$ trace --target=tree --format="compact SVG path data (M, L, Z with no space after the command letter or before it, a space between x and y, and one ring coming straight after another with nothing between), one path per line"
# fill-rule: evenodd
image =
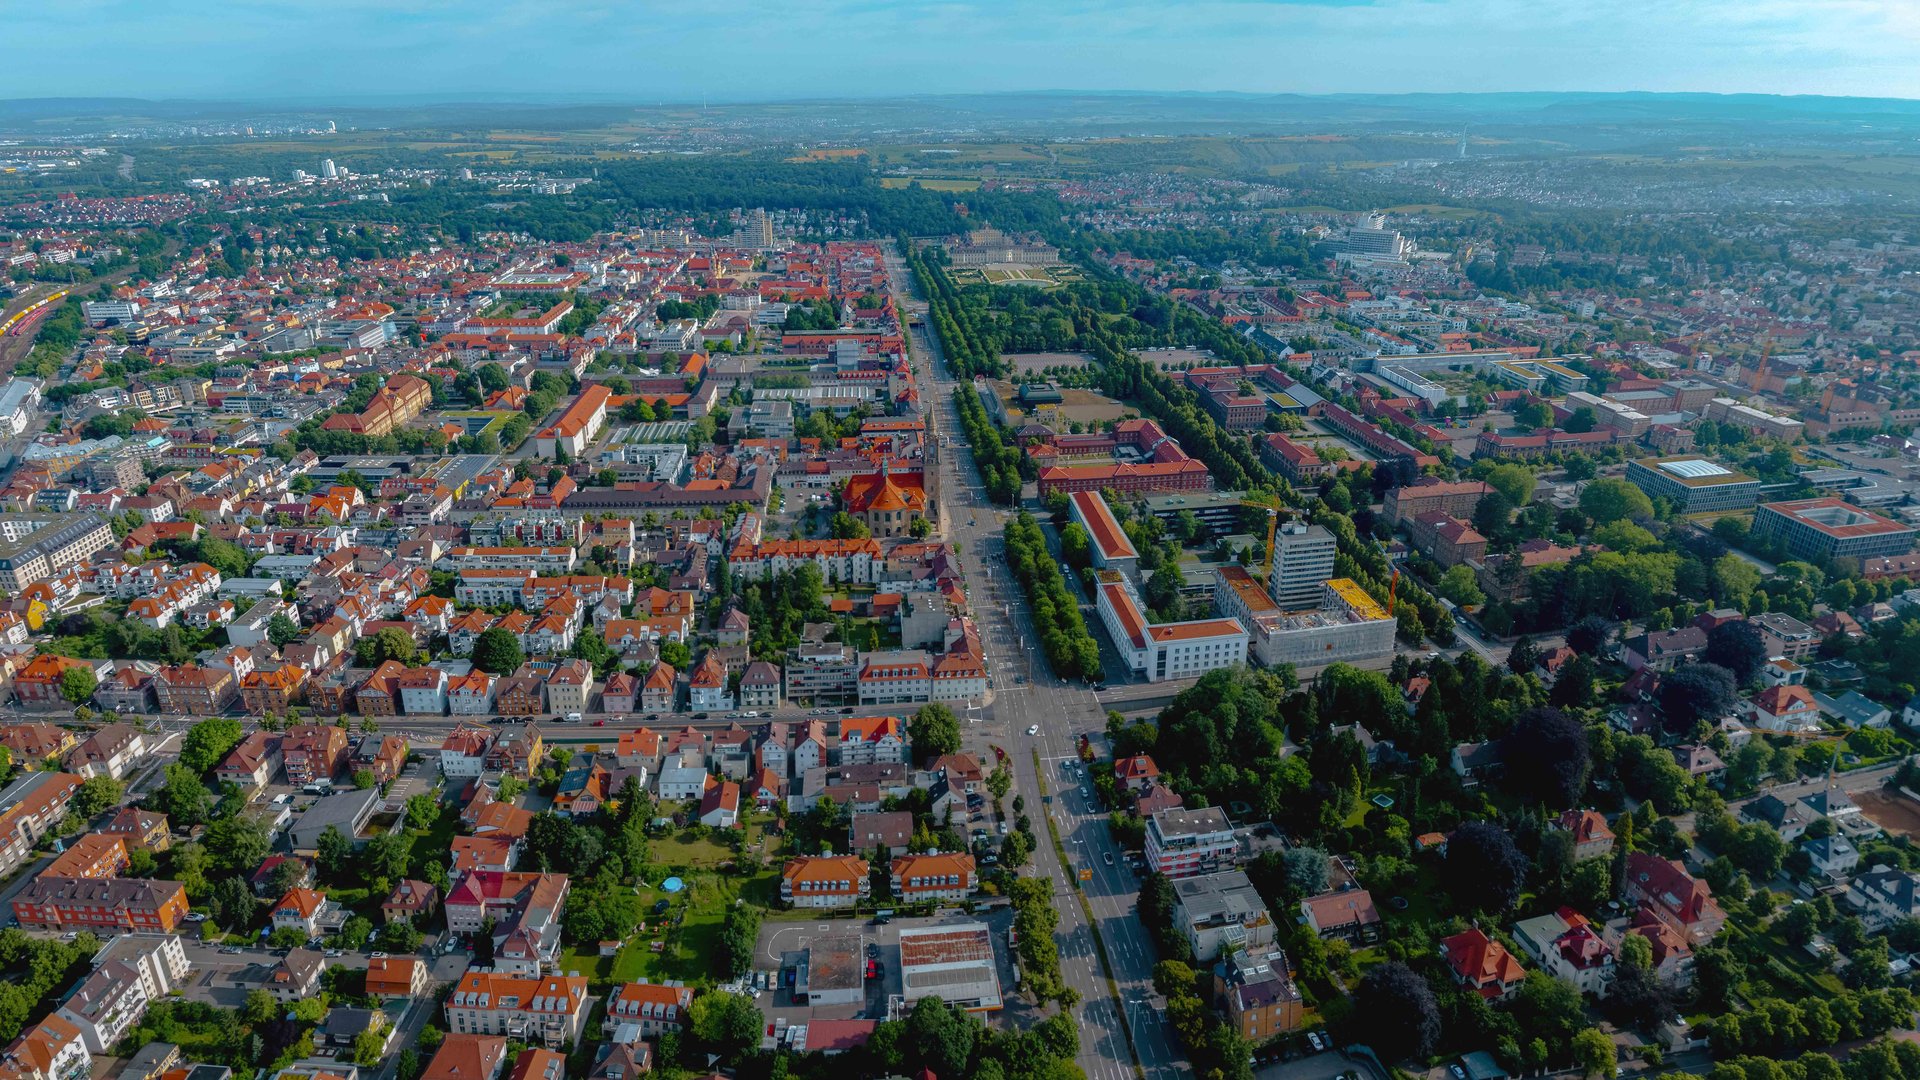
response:
M356 1036L353 1049L353 1059L355 1064L365 1067L370 1067L378 1063L384 1055L386 1043L383 1032L370 1028L361 1032Z
M1449 838L1444 868L1448 887L1462 906L1471 910L1503 914L1516 903L1524 885L1529 863L1505 830L1489 821L1471 821L1455 830Z
M301 629L290 617L283 613L276 613L270 620L267 632L268 639L277 648L283 648L300 637Z
M240 1019L250 1026L258 1027L270 1022L280 1014L279 1005L268 991L261 989L249 991L240 1012Z
M1691 731L1699 722L1717 720L1731 712L1739 702L1737 685L1731 672L1716 664L1700 662L1680 666L1662 679L1658 693L1668 732L1680 733Z
M1372 1047L1386 1063L1393 1063L1410 1058L1423 1059L1433 1052L1441 1034L1441 1016L1438 1004L1426 980L1402 963L1391 961L1372 967L1362 979L1354 997L1354 1016L1365 1018Z
M1588 737L1582 724L1557 708L1535 708L1519 715L1504 742L1503 755L1506 760L1524 766L1507 771L1505 783L1517 793L1539 799L1555 810L1578 806L1591 772L1591 759Z
M1479 587L1473 569L1462 563L1449 568L1442 576L1435 589L1439 595L1463 607L1476 607L1485 601L1485 596Z
M509 674L518 669L525 661L525 655L515 635L503 627L493 627L481 633L475 641L472 660L475 667L494 675Z
M1736 684L1742 686L1750 684L1759 674L1770 653L1759 628L1745 619L1722 624L1709 631L1705 656L1707 662L1718 665L1731 673Z
M909 732L915 761L923 763L943 755L957 753L961 746L961 736L957 718L949 707L938 702L925 705L917 711L909 725Z
M1523 465L1516 463L1501 463L1490 468L1484 478L1486 483L1501 493L1513 506L1525 506L1530 502L1536 481L1533 473Z
M981 1032L980 1026L969 1017L949 1006L936 995L918 1000L905 1019L905 1041L925 1067L942 1076L967 1076L966 1066Z
M323 879L336 883L343 881L352 867L354 860L354 847L352 841L338 827L328 826L317 840L316 867Z
M1576 1034L1571 1043L1574 1066L1580 1070L1583 1077L1596 1078L1610 1078L1618 1074L1615 1046L1605 1033L1595 1028L1586 1028Z
M421 793L409 797L406 804L406 821L410 827L430 832L442 812L441 803L430 793Z
M1325 851L1312 847L1302 846L1287 849L1282 855L1283 879L1289 893L1301 897L1316 895L1326 889L1329 875L1329 856Z
M1070 522L1060 532L1061 556L1063 561L1076 568L1084 567L1090 564L1091 539L1085 528L1076 522Z
M1509 671L1517 675L1525 675L1533 672L1539 662L1540 654L1538 648L1529 637L1522 635L1515 642L1510 651L1505 664Z
M180 764L191 770L196 777L204 775L222 760L244 738L244 731L239 721L227 718L210 718L198 722L183 736L179 758Z
M691 666L691 649L685 642L674 640L660 642L659 653L659 660L678 671L684 671Z
M97 678L92 668L87 666L70 668L61 675L61 694L71 704L78 705L90 700L97 686Z
M109 776L96 776L83 781L71 800L72 810L84 819L91 819L111 807L118 806L124 795L124 786L122 782Z
M418 647L409 632L398 627L385 627L370 637L360 639L355 646L356 659L362 666L373 667L390 660L412 667L419 658Z
M754 947L760 922L759 909L749 906L734 906L727 910L720 937L719 967L725 976L737 978L751 969Z
M177 763L166 766L163 785L149 797L148 803L151 808L167 815L175 826L189 827L206 822L213 798L197 772Z
M864 539L870 537L870 532L866 524L845 511L835 512L831 519L829 529L831 537L835 539Z
M1610 621L1597 615L1588 615L1574 622L1568 629L1566 638L1569 648L1584 656L1598 656L1611 640L1615 629Z
M1653 508L1650 499L1638 488L1622 479L1603 477L1587 483L1580 494L1579 509L1587 516L1600 525L1623 519L1645 519L1653 516Z
M697 996L689 1009L690 1026L694 1037L723 1060L733 1060L759 1042L764 1022L763 1016L750 998L725 992L713 992Z

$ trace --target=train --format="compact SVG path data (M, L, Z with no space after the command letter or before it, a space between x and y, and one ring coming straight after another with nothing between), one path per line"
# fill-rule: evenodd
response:
M0 323L0 336L11 335L23 327L29 319L49 306L65 298L69 294L69 290L59 290L40 299L7 319L4 323Z

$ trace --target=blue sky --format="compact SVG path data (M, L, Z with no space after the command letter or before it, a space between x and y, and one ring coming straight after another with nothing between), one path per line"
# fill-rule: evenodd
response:
M890 0L578 0L0 0L0 97L102 96L331 99L382 94L604 95L637 102L842 97L1008 90L1231 90L1311 93L1542 90L1710 91L1920 97L1920 2L1905 0Z

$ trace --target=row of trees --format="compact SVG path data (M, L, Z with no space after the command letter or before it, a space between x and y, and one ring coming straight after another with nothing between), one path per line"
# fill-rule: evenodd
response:
M959 384L954 391L955 408L983 480L989 501L1005 505L1015 505L1019 500L1026 473L1034 469L1031 461L1019 447L1010 444L1003 429L989 418L974 389L969 384Z
M1005 525L1004 536L1007 565L1026 593L1036 635L1052 669L1059 678L1099 678L1103 670L1098 643L1089 632L1082 617L1077 598L1072 594L1052 557L1045 538L1036 520L1024 511Z
M979 333L961 302L960 291L953 283L943 264L944 251L929 252L917 249L903 237L899 245L914 275L920 291L928 300L928 321L938 335L946 363L962 379L980 375L1003 375L1007 367L992 343Z

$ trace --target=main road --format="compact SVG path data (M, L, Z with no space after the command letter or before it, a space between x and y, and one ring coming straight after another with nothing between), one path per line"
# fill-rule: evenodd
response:
M1149 938L1134 909L1139 886L1107 828L1105 813L1095 804L1076 754L1077 735L1103 729L1105 710L1091 689L1055 678L1033 649L1037 636L1024 596L1006 569L1001 532L1006 514L987 503L981 477L965 442L951 397L958 381L946 367L936 339L922 328L909 327L912 361L927 415L937 490L943 493L938 520L939 535L959 546L969 600L987 652L992 694L981 710L969 710L968 741L992 756L991 745L1005 751L1016 780L1013 790L1035 821L1036 849L1027 873L1050 881L1056 902L1063 978L1079 993L1080 1065L1093 1080L1122 1080L1138 1070L1150 1080L1168 1080L1190 1072L1163 1018L1164 1002L1152 988L1153 954ZM888 255L896 309L904 322L925 306L911 296L912 279L902 259ZM1056 830L1064 860L1053 844Z

